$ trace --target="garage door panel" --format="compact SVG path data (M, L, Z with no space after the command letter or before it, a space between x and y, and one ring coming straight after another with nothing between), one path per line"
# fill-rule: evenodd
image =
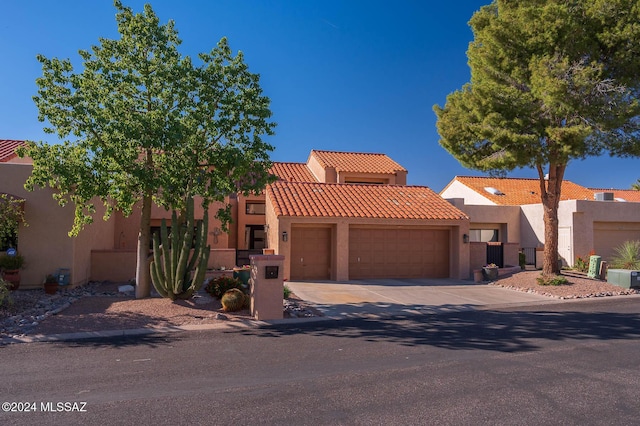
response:
M610 261L615 254L615 249L621 246L625 241L636 240L640 240L640 223L628 222L596 222L594 225L594 249L597 255L601 255L603 260Z
M349 275L352 279L375 278L411 278L428 277L437 278L449 276L449 230L409 229L359 228L351 228L350 233L350 242Z
M331 252L331 228L296 228L292 228L291 243L291 280L328 280L330 276Z

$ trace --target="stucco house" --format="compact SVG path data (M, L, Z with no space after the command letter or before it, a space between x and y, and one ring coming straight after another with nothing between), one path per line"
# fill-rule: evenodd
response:
M261 194L246 197L238 194L231 195L227 200L232 206L233 221L228 232L223 232L220 222L214 218L217 206L209 206L209 243L212 248L209 264L211 269L228 268L248 262L248 256L266 249L285 256L284 275L286 279L340 280L377 277L439 277L466 278L470 277L468 238L469 217L427 187L406 185L407 170L384 154L354 153L312 150L306 163L275 163L271 172L280 179ZM102 211L97 212L95 221L74 238L68 238L74 212L70 206L62 208L53 200L50 188L27 192L23 186L32 169L31 159L20 159L12 153L23 141L0 141L0 153L4 152L4 161L0 162L0 190L25 199L25 214L29 227L20 227L18 249L25 256L27 265L23 273L23 288L41 287L43 277L59 268L70 268L72 285L81 285L90 280L127 281L135 276L136 249L140 212L137 208L129 218L117 212L107 221L100 220ZM169 212L155 206L152 213L152 227L159 227L162 219L171 217ZM203 211L197 207L196 218L202 217Z
M413 277L454 278L469 278L468 249L462 237L468 233L469 218L426 186L406 186L407 170L384 154L343 152L312 150L306 163L275 163L273 170L280 180L266 188L265 222L268 247L285 256L285 278L293 280L341 280L371 278L409 278Z
M539 179L501 178L457 176L439 193L442 197L449 200L471 218L470 231L471 242L490 242L495 241L520 245L530 259L544 244L543 208L540 199ZM569 181L563 181L558 212L559 226L559 255L564 265L573 266L577 257L587 258L593 251L607 261L614 253L615 248L627 240L640 239L640 191L609 189L586 188Z

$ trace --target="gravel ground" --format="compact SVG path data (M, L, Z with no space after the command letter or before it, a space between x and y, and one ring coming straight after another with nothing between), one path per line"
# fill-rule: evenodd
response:
M27 335L68 333L77 332L178 326L196 324L212 324L252 319L249 310L234 312L224 312L219 301L202 291L189 300L173 302L159 296L136 300L133 293L122 293L118 291L119 283L91 283L85 286L73 289L61 289L54 295L46 295L43 290L20 290L12 293L12 303L0 308L0 338ZM283 318L321 316L319 312L306 304L293 294L283 304Z
M156 297L137 299L130 293L118 292L118 283L91 283L85 286L73 289L60 289L56 295L46 295L43 290L20 290L12 293L13 304L0 307L0 338L25 335L69 333L73 332L163 327L251 320L249 310L230 313L224 312L219 301L202 291L190 300L172 302L167 299ZM565 299L640 294L639 290L629 290L583 276L566 275L570 284L558 286L540 286L535 279L540 276L540 271L523 271L500 279L487 285L504 287L513 290L539 294L555 298ZM283 302L283 314L284 318L321 316L321 313L293 295Z
M536 280L540 275L540 271L523 271L497 280L489 285L499 286L518 291L540 294L546 296L562 299L570 299L596 297L613 296L631 294L640 294L640 291L633 289L627 289L607 283L607 282L588 278L585 274L580 274L568 271L564 273L570 284L555 286L545 286L538 284Z

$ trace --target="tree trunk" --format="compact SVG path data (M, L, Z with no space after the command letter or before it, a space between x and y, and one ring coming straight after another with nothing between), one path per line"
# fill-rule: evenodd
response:
M150 296L150 274L148 258L149 258L149 249L151 241L151 231L150 233L152 199L150 195L145 195L143 198L141 219L139 231L137 250L136 277L136 298L144 298Z
M558 264L558 209L561 193L561 187L566 164L550 164L548 181L544 176L539 168L540 179L543 209L544 225L545 232L544 233L545 240L543 256L543 275L557 275L560 271Z

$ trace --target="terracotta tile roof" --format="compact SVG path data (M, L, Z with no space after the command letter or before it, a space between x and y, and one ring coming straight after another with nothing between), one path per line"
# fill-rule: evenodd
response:
M640 202L640 190L626 189L627 190L621 189L609 189L589 188L590 191L593 191L593 193L606 192L612 192L615 199L621 199L627 202Z
M318 160L322 166L333 168L339 172L366 173L370 173L393 174L397 171L407 171L403 167L384 154L370 153L359 153L312 150L310 156L314 156Z
M456 176L456 180L471 188L488 199L499 205L517 205L536 204L541 203L540 186L538 179L515 178L468 177L464 176ZM561 193L561 201L568 200L593 200L593 191L569 181L564 180L562 184ZM493 188L499 191L502 195L495 194L488 191L484 188Z
M270 172L278 177L280 180L294 182L315 182L317 181L305 163L283 162L274 162Z
M0 162L7 162L11 160L16 157L15 151L19 146L26 145L26 141L14 140L0 140Z
M468 219L466 215L427 187L413 186L336 184L289 182L280 181L267 186L267 193L274 207L277 216L302 217L338 217L361 218L416 219L440 219L449 220Z

